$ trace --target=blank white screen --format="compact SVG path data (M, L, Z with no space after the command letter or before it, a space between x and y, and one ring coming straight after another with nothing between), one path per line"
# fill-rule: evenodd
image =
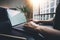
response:
M26 19L24 13L20 11L15 10L7 9L8 14L11 22L12 26L22 23L26 22Z

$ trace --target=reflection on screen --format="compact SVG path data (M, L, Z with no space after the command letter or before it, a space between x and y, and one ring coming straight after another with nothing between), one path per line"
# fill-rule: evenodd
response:
M23 13L20 11L15 10L7 9L8 14L11 22L12 26L22 23L26 22L26 17L25 19L24 13Z

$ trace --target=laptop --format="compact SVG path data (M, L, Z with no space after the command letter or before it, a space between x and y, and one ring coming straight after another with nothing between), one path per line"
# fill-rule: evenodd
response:
M19 31L26 32L28 30L28 31L30 30L30 32L28 33L33 34L37 32L34 32L34 30L30 29L29 30L28 29L26 30L26 28L24 27L24 25L27 21L26 18L23 12L20 11L17 11L17 10L11 10L11 9L7 9L7 10L10 20L13 27L12 28ZM37 35L41 36L43 38L44 38L43 35L42 35L40 33L38 34ZM34 33L32 33L33 31ZM25 28L25 29L24 28ZM25 33L24 33L25 34ZM30 36L31 36L31 35Z
M8 15L12 25L12 28L17 30L24 31L23 27L24 29L24 25L27 21L25 16L24 13L19 10L17 10L7 9Z

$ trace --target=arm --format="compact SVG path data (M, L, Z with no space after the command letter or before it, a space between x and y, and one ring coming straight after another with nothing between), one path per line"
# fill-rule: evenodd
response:
M31 22L28 23L28 27L31 28L35 29L36 30L45 32L49 34L59 35L60 37L60 30L56 30L56 29L50 27L42 26L38 25L31 21Z
M55 35L59 35L60 37L60 30L57 30L53 28L44 26L38 26L36 29L40 31L46 32L46 33Z
M52 18L48 20L34 20L30 19L30 21L32 21L36 23L53 23L53 20L55 19Z

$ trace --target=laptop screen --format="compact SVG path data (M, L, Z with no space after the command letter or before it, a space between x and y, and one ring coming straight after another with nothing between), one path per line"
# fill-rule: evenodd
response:
M26 22L26 18L23 12L16 10L7 9L8 15L12 25L13 26Z

